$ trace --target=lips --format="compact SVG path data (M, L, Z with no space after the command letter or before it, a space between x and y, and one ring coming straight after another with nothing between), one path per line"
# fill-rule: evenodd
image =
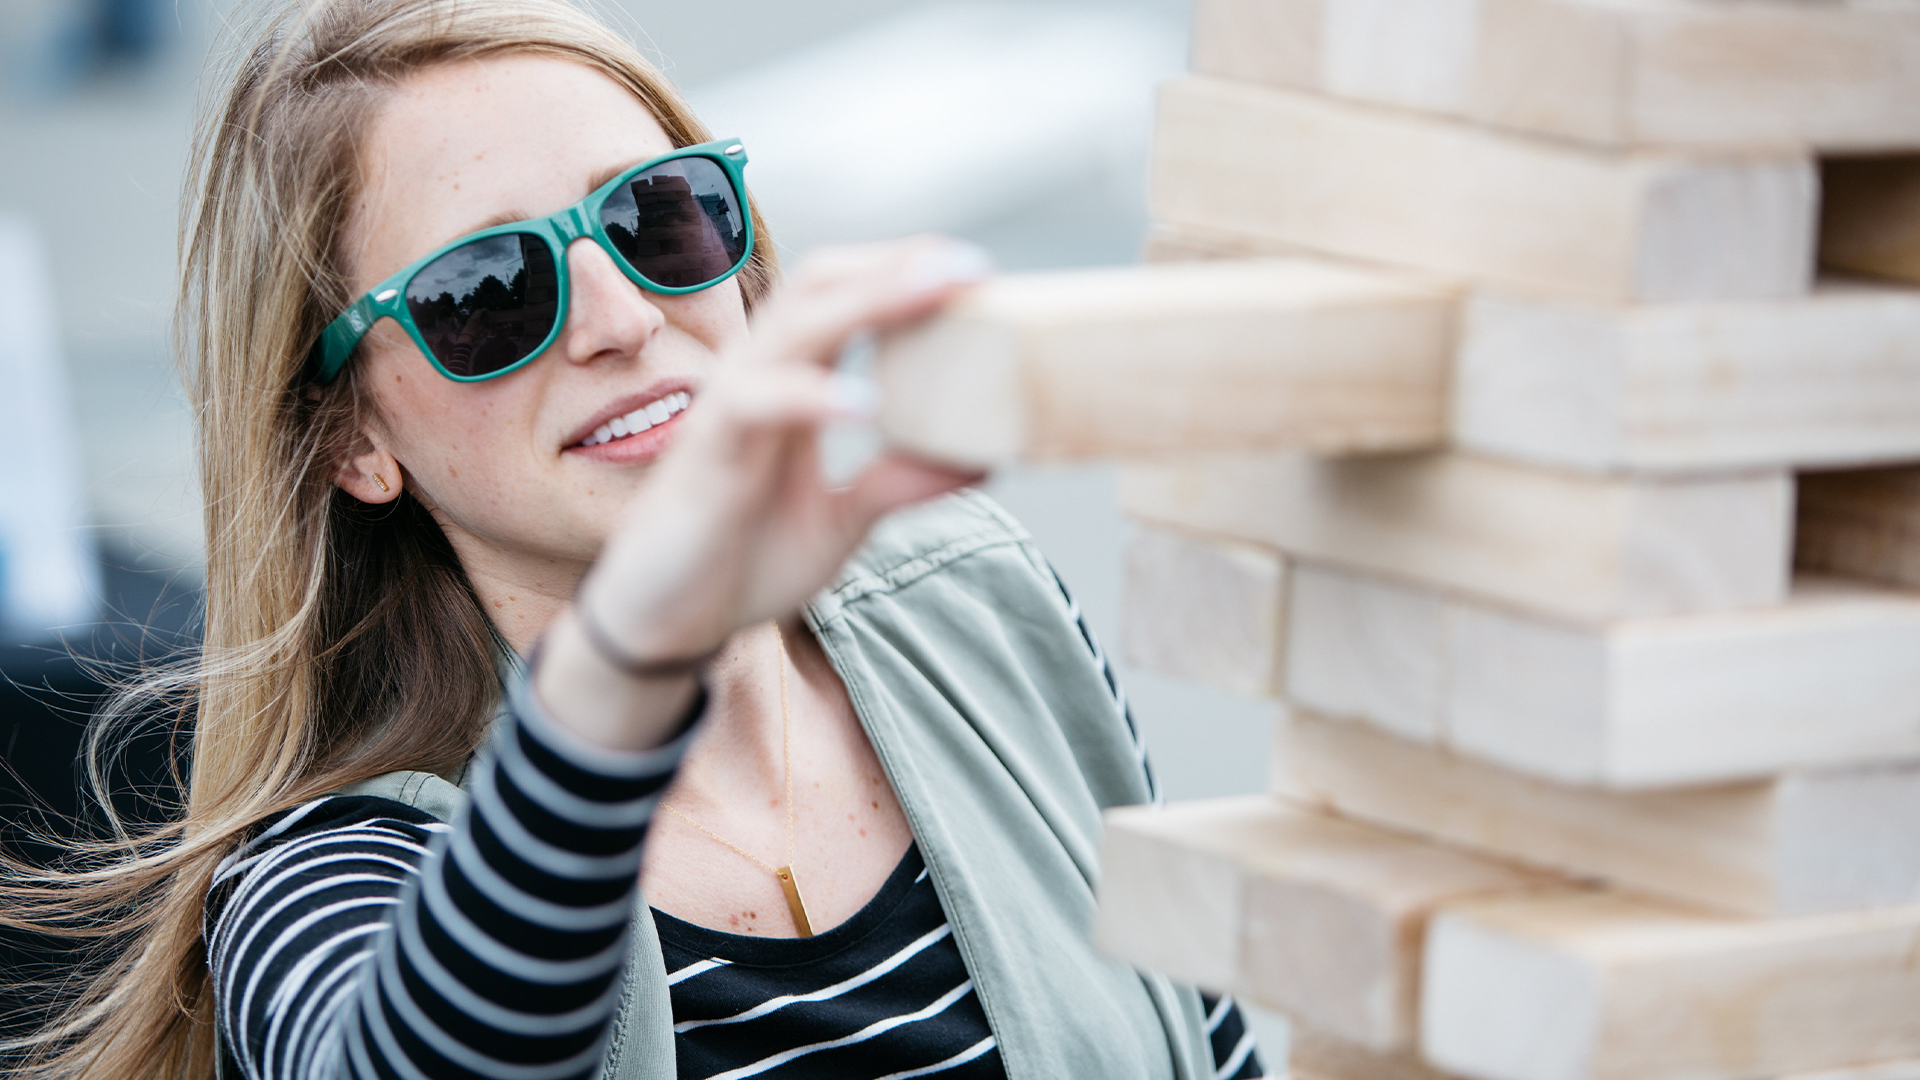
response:
M611 442L637 435L664 423L685 409L691 402L691 393L683 390L671 393L599 425L579 445L589 447Z
M569 457L613 465L646 464L659 455L674 437L683 414L690 405L696 388L689 380L675 378L659 380L645 390L613 399L594 416L572 432L562 452Z

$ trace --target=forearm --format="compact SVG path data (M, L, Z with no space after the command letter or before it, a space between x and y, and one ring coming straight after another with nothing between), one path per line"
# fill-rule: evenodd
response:
M530 1065L551 1076L589 1075L598 1068L605 1036L618 1004L644 833L656 795L671 777L683 743L677 742L650 753L625 754L584 746L555 730L524 697L516 703L517 723L504 732L474 769L471 806L395 914L395 934L383 940L372 964L375 980L343 1035L352 1075L388 1074L373 1062L403 1055L427 1075L443 1075L448 1064L483 1075L526 1075Z
M440 834L431 847L396 845L387 850L367 839L376 831L352 826L297 840L270 852L233 897L212 937L223 1027L245 1074L256 1077L443 1075L587 1076L596 1070L619 999L644 834L656 794L671 779L686 733L653 753L622 754L588 746L552 728L521 692L516 697L516 722L502 729L472 772L470 807L451 826L423 826Z

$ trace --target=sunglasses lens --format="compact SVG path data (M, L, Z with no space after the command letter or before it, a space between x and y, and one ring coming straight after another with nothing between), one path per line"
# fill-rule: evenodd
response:
M609 194L601 209L601 225L615 248L634 270L649 281L668 288L689 288L711 283L725 276L746 253L747 227L742 202L726 170L718 162L699 156L666 161L631 177Z
M416 273L407 286L407 302L415 324L440 364L455 376L472 377L497 373L534 353L552 330L558 305L558 278L551 252L544 239L532 234L510 233L475 240L448 251Z

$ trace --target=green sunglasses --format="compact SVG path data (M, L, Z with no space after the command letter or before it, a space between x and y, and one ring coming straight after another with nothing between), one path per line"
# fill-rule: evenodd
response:
M576 204L554 214L484 229L446 244L388 278L351 305L323 331L310 357L316 381L326 384L336 378L365 334L381 318L394 318L444 376L464 383L511 373L551 347L565 323L570 290L565 251L573 241L589 236L636 285L658 294L679 295L710 288L736 274L751 257L754 232L742 175L747 156L739 140L720 140L681 148L629 168Z

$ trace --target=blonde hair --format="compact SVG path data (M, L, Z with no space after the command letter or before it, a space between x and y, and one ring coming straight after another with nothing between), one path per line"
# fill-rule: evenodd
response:
M357 184L357 144L390 89L421 67L511 51L577 61L614 79L648 107L677 146L711 138L681 98L634 46L568 0L306 0L262 12L253 44L238 56L225 98L200 118L190 170L198 190L181 211L182 291L175 332L186 385L196 408L207 537L206 635L201 655L188 667L150 673L121 695L102 720L112 722L161 708L191 730L191 775L183 812L166 826L85 849L58 872L13 867L0 891L0 923L93 941L99 962L86 969L82 990L48 1027L9 1048L31 1055L26 1075L48 1078L211 1077L214 1069L213 1002L202 937L203 904L217 865L261 819L358 780L399 769L451 772L475 752L497 695L497 639L439 526L411 496L373 510L335 488L331 477L358 440L369 406L353 367L326 388L308 382L305 359L321 328L351 300L339 232ZM754 208L759 244L740 281L749 306L766 292L776 271L770 242Z

